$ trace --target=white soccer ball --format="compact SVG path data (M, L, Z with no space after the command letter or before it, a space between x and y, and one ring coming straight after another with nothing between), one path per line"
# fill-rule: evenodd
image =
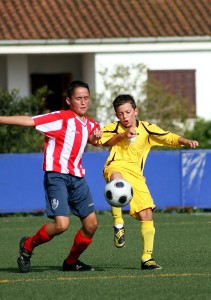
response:
M133 190L129 182L125 181L126 180L119 178L117 178L113 180L106 184L104 192L105 197L107 201L111 206L118 207L123 207L129 204L133 196Z

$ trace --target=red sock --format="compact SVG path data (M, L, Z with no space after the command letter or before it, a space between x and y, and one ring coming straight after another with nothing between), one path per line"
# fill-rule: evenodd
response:
M45 223L45 225L41 227L37 233L33 236L28 238L25 242L24 244L24 248L29 251L32 252L34 248L38 246L51 240L54 237L50 237L46 232L46 230L45 230L47 225Z
M92 238L85 237L81 232L80 230L79 230L76 235L74 239L74 243L70 251L70 253L68 257L66 258L65 262L68 264L73 264L77 262L78 258L86 249L92 241Z

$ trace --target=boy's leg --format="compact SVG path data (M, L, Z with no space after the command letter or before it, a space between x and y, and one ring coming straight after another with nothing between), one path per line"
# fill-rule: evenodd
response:
M154 226L153 221L141 221L141 230L142 242L142 246L143 250L141 260L143 261L141 262L146 261L152 258L154 242L155 230Z
M142 269L148 270L155 269L161 269L161 268L154 260L152 256L153 254L154 242L155 232L154 223L152 219L152 212L151 208L149 208L139 213L140 216L142 221L141 222L141 230L142 244L143 252L141 258L141 265Z
M80 261L79 260L80 255L84 252L91 243L92 242L92 238L97 228L98 224L96 214L94 211L93 213L92 213L82 220L82 228L77 232L75 236L73 245L70 250L70 252L68 256L64 261L63 266L63 271L94 271L94 267L85 264Z
M122 215L122 209L118 207L111 207L111 212L113 217L114 227L113 225L114 233L114 244L117 248L121 248L125 246L125 234L124 221ZM110 177L110 181L111 181L117 178L122 178L122 174L120 172L116 171L114 173L113 171Z
M69 217L64 217L58 216L60 217L55 217L55 221L44 225L38 230L36 234L31 237L24 237L20 240L19 249L19 254L17 259L18 265L20 272L25 273L30 271L30 261L32 253L35 247L36 247L51 240L55 235L58 235L64 232L68 228L69 224Z
M79 260L80 255L84 252L91 243L92 242L92 238L98 226L98 222L93 201L89 188L86 182L85 178L72 177L71 179L74 185L74 189L69 190L69 198L73 199L70 203L70 208L73 214L79 217L81 221L82 225L81 229L77 233L75 236L73 245L70 250L69 254L63 263L63 271L92 271L95 269L91 266L87 265L83 263Z

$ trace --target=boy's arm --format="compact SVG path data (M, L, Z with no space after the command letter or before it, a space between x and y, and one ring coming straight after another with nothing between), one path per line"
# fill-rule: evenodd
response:
M93 145L96 146L98 145L97 141L101 138L102 134L103 133L99 130L97 129L89 136L88 141L88 143Z
M126 130L126 131L122 133L118 133L116 134L105 143L104 142L103 146L113 146L123 139L126 138L132 138L136 136L136 133L135 128L131 127Z
M198 141L194 140L189 140L184 138L180 136L178 140L178 141L180 145L184 145L190 148L194 148L198 146L199 146L199 145Z
M30 116L0 116L0 124L10 125L14 125L21 126L31 127L35 126L35 124L33 118Z
M126 138L125 132L123 133L116 134L106 142L102 145L104 146L113 146L120 141L125 138Z

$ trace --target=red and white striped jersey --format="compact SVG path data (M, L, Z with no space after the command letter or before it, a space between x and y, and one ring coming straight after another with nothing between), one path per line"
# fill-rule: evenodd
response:
M82 177L85 175L85 169L81 166L82 160L82 156L89 137L95 129L101 129L98 123L91 119L86 117L85 122L82 122L76 115L73 111L69 110L62 110L42 115L34 116L33 119L35 123L35 128L39 131L45 135L45 143L43 167L43 171L53 171L66 174L70 173L75 176Z

